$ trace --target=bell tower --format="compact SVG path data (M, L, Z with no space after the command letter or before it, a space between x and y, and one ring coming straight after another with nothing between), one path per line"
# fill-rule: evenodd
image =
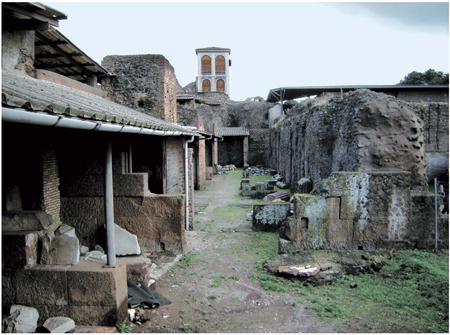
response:
M204 48L196 49L196 53L198 58L198 74L196 83L197 85L197 92L223 92L229 95L229 68L231 65L231 61L229 57L231 50L226 48L210 47L208 48Z

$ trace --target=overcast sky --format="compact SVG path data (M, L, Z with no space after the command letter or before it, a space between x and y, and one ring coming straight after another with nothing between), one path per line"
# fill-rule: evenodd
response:
M367 3L301 2L43 2L67 15L69 19L60 21L59 31L98 63L108 55L163 54L175 69L175 74L182 87L196 80L198 70L195 49L214 46L231 49L230 96L231 100L242 101L249 97L261 96L266 99L271 88L298 86L357 85L394 85L412 71L424 72L430 68L449 73L449 2L394 3L390 2Z

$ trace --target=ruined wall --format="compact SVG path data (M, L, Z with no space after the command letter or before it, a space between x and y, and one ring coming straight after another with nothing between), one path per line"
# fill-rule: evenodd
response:
M176 94L177 82L174 69L163 55L131 55L129 56L107 56L102 61L102 65L117 76L102 81L102 88L107 91L109 99L117 103L128 106L161 119L177 123Z
M270 129L249 129L250 133L248 144L249 148L248 153L248 164L251 166L261 165L265 167L269 167L269 149Z
M152 194L149 189L149 174L144 172L138 173L126 173L127 169L125 157L127 156L129 143L123 136L118 135L89 133L76 143L67 143L58 150L61 198L61 221L75 228L77 236L82 245L89 246L92 250L97 243L106 249L105 233L104 190L104 165L106 149L106 141L110 136L114 139L112 143L113 153L113 175L114 209L115 223L138 237L142 252L169 250L175 253L181 253L185 252L184 231L184 195L179 193L180 177L175 169L177 183L171 187L176 190L177 194L163 195ZM175 139L172 158L180 163L182 150L177 150ZM138 136L145 145L151 146L153 136ZM89 148L88 143L97 143ZM140 152L133 152L136 157Z
M328 95L304 101L291 109L288 115L280 117L270 135L270 167L277 170L285 177L285 181L291 186L291 190L295 191L295 183L302 178L309 178L315 184L335 171L409 171L411 175L411 187L419 192L426 188L426 175L425 142L423 138L423 123L407 103L386 95L365 90L356 90L338 98Z
M422 119L424 131L425 149L427 153L436 152L449 153L449 103L433 103L435 102L427 104L419 104L411 103L410 106L418 116Z
M22 71L28 75L33 76L35 72L34 63L34 54L35 32L26 30L10 32L2 29L2 69L9 70L17 70Z
M286 222L280 232L279 248L281 252L290 252L308 249L377 249L434 248L434 207L431 195L421 195L413 194L410 189L410 177L408 172L334 172L330 177L319 182L311 194L296 194L294 202L294 218ZM442 249L448 247L448 230L444 221L439 224L440 238L439 245Z

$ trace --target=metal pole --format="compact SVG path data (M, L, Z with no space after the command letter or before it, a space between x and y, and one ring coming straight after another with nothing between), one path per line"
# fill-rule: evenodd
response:
M106 222L107 244L107 263L106 267L116 267L115 243L114 220L113 190L112 158L112 149L111 140L109 140L107 146L105 168L105 210Z
M438 209L439 209L438 205L438 201L437 192L438 194L437 187L437 178L434 179L435 189L435 248L437 251L438 247Z
M132 141L130 137L129 148L129 162L128 160L129 166L129 173L132 173Z

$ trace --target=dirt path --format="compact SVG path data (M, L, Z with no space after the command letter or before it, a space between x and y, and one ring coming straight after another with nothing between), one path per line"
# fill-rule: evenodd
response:
M162 306L154 310L146 310L144 317L149 320L140 326L133 326L133 332L197 332L258 333L275 332L279 333L290 332L333 332L336 328L336 321L330 318L325 322L319 322L313 311L304 308L308 302L302 301L293 289L285 293L278 293L266 291L259 286L258 280L251 276L257 274L255 264L258 260L257 249L260 245L259 238L261 233L251 232L223 232L224 228L242 228L251 223L246 220L246 214L251 212L252 199L243 200L238 198L240 179L228 175L215 175L213 180L207 181L205 190L195 192L196 211L201 213L194 216L195 227L194 231L186 232L186 237L191 259L187 262L181 262L161 278L157 283L157 291L173 302L169 305Z

